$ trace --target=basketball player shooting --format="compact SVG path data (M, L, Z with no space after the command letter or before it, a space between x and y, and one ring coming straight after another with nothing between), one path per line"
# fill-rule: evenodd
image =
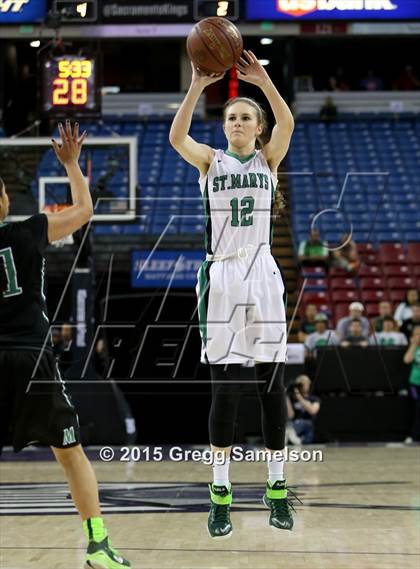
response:
M212 402L209 419L210 444L213 452L225 457L222 461L213 460L213 483L209 485L211 502L207 529L212 538L229 537L232 533L230 506L232 502L232 489L229 477L229 465L241 388L237 380L241 375L241 367L251 361L255 364L256 385L262 412L262 432L268 455L268 478L263 501L270 510L269 524L275 528L292 530L293 522L283 471L284 459L281 453L274 453L284 449L287 414L283 377L286 353L286 337L285 288L280 269L271 253L272 212L277 181L277 170L288 149L294 125L290 110L255 55L245 50L237 65L238 78L259 87L266 97L274 114L275 124L267 144L260 142L266 125L263 110L254 99L239 97L228 101L225 105L223 127L228 145L227 150L214 149L193 139L189 134L194 109L204 88L222 78L223 74L206 75L192 63L192 81L188 92L173 121L170 133L170 142L183 158L199 170L199 182L206 209L206 259L199 270L197 290L200 331L202 340L202 361L209 364L212 383Z
M81 446L78 418L68 395L52 352L52 341L44 348L44 339L50 334L44 292L45 261L43 254L48 244L68 236L88 223L93 214L93 207L89 189L78 164L85 133L80 136L78 124L72 129L70 122L66 121L65 129L60 123L61 144L53 140L52 143L58 159L66 170L70 183L73 205L60 213L35 215L20 223L5 223L9 208L9 201L4 182L0 179L0 416L0 446L4 444L6 436L11 428L13 445L16 453L33 442L50 447L64 470L74 503L81 517L88 544L85 567L93 569L115 569L131 566L111 545L101 516L96 476ZM50 382L30 386L31 378Z

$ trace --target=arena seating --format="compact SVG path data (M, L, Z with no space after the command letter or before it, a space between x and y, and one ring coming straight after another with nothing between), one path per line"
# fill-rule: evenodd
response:
M322 211L339 207L340 212L325 211L316 219L316 225L320 230L323 238L331 242L338 241L341 234L352 226L355 242L393 242L397 243L415 241L419 239L420 222L418 205L420 196L420 172L418 166L420 155L420 121L416 119L399 121L365 121L360 119L349 122L339 122L328 125L318 122L297 122L293 137L288 162L295 241L306 240L313 215Z
M383 300L390 301L394 307L404 299L408 288L420 288L420 243L399 244L393 243L382 243L375 250L372 245L360 244L358 248L362 263L357 276L350 278L345 271L333 266L327 275L323 267L302 267L301 278L306 280L302 301L302 312L307 303L315 303L320 311L324 311L332 317L332 324L348 313L349 302L356 301L363 302L368 317L376 316L378 312L378 303ZM403 265L395 264L404 261Z

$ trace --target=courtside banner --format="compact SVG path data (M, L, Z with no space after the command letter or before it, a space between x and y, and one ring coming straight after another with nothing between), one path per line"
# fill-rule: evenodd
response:
M35 23L40 22L45 18L46 12L46 0L0 0L0 25L6 24L27 23Z
M132 251L131 284L133 288L156 287L185 288L195 287L197 280L197 273L201 264L205 257L205 253L198 251L153 251Z
M312 20L316 21L335 20L364 21L409 20L418 20L420 16L420 0L246 0L246 20L265 20L299 21Z

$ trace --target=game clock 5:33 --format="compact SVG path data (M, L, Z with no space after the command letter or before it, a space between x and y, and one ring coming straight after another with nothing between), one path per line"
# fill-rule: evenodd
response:
M52 116L58 116L71 113L75 116L79 115L100 115L100 101L97 80L97 66L95 58L71 55L58 56L50 57L42 63L42 78L43 82L42 91L42 111Z

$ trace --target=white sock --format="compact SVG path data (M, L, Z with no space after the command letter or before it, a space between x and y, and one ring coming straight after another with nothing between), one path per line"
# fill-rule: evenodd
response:
M229 477L230 457L226 457L223 462L219 459L215 458L214 462L212 466L213 470L213 484L216 486L225 486L229 489L230 484L229 481Z
M280 452L274 452L268 460L268 478L271 484L273 484L279 480L284 480L283 469L284 471L284 454L280 454Z

